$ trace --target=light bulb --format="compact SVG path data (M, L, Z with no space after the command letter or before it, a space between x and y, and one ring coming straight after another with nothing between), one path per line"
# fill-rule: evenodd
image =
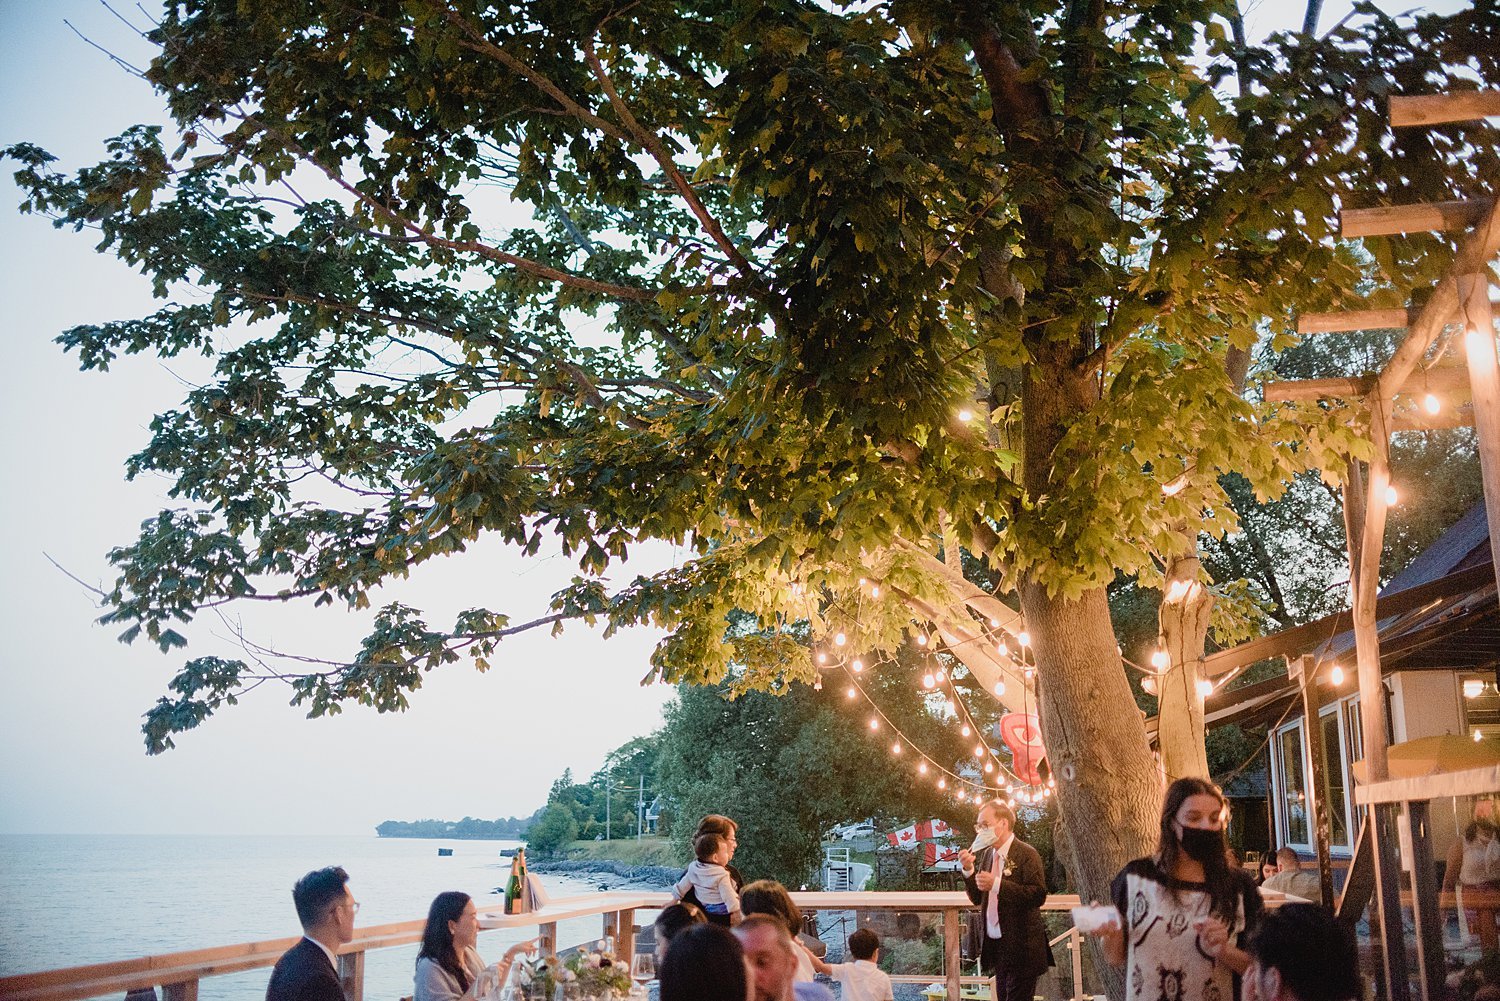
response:
M1483 680L1470 678L1472 679L1465 679L1462 684L1462 689L1464 697L1470 699L1478 698L1483 692L1485 686Z
M878 598L880 594L880 589L878 585L873 585L871 588L871 594L872 598Z
M950 700L946 704L946 710L949 715L957 715L954 702Z
M816 659L819 664L827 664L827 656L825 652L820 651L816 656Z
M964 724L961 729L961 734L965 737L969 737L972 732L968 724Z
M1021 646L1025 647L1030 645L1030 637L1028 631L1023 630L1018 634L1017 639Z
M992 617L988 620L991 628L997 628L1001 625L998 619Z
M973 414L971 410L967 408L959 409L957 416L959 421L964 422L968 422L972 420Z
M1399 495L1397 490L1394 485L1387 485L1384 494L1385 503L1389 506L1394 506L1398 503Z
M857 582L858 587L862 587L867 583L866 578L860 577Z
M1426 393L1423 399L1423 409L1430 415L1437 415L1441 409L1441 402L1436 395L1430 393Z
M852 662L851 667L855 673L859 673L863 671L864 667L862 660L856 657Z
M986 761L984 765L984 770L986 773L990 773L994 771L994 766L992 762Z
M937 787L940 789L946 788L946 782L945 778L940 777L937 782Z
M919 774L926 774L928 770L926 761L919 763L918 770Z
M935 688L936 680L931 673L926 673L922 679L923 688L930 689Z
M1158 694L1158 686L1156 678L1149 676L1141 678L1141 688L1146 693L1154 696Z
M1212 693L1214 687L1212 682L1206 679L1200 679L1197 683L1197 690L1200 696L1206 697Z
M834 642L836 646L845 646L847 639L845 632L840 631L834 635Z
M1342 685L1345 677L1343 667L1335 663L1330 672L1330 680L1334 686Z
M879 720L875 717L871 717L869 721L869 728L874 731L879 729Z
M1166 651L1158 648L1151 653L1150 660L1151 666L1158 671L1165 671L1170 665L1170 657Z
M985 749L983 745L976 745L974 749L974 758L981 758L985 756Z
M1482 740L1482 736L1480 730L1476 728L1473 732L1473 739L1475 742L1479 742Z
M997 697L1005 695L1006 687L1004 680L997 680L993 689L994 693Z
M857 693L856 689L852 686L847 689L846 695L849 699L853 699L856 697Z
M1001 642L997 644L997 650L1000 656L1005 657L1009 657L1009 652L1006 643Z
M925 647L928 643L928 638L925 632L918 632L916 639L917 645Z
M902 748L901 743L897 742L892 744L892 754L898 755L902 753Z
M938 680L945 680L947 676L945 669L940 667L935 670L935 675Z
M1034 669L1028 666L1029 667L1024 668L1023 672L1024 678L1028 680L1032 679L1035 673Z

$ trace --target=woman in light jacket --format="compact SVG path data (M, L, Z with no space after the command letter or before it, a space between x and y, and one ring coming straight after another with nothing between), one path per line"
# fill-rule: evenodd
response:
M437 895L430 908L416 964L413 1001L458 1001L462 998L476 999L476 988L486 967L476 951L478 928L476 907L469 895L458 891L447 891ZM534 941L527 941L510 946L501 962L493 966L491 982L497 985L504 983L515 957L534 948Z

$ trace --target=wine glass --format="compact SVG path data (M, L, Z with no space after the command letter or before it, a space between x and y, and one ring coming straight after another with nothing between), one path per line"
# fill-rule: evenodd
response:
M633 955L631 965L631 977L637 984L641 995L645 996L645 984L655 978L655 972L654 954L650 952L640 952Z

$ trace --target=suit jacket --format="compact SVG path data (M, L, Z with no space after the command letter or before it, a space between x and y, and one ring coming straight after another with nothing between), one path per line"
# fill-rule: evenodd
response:
M979 909L978 921L981 934L981 965L985 970L1002 968L1017 976L1039 976L1054 964L1040 908L1048 895L1041 857L1035 849L1017 838L1011 841L1005 864L1010 870L988 894L978 889L977 873L991 870L998 845L977 853L974 873L965 878L965 888L970 899ZM989 938L986 916L991 894L995 896L1001 935L999 939Z
M339 976L321 948L305 936L277 961L267 988L266 1001L347 1001Z

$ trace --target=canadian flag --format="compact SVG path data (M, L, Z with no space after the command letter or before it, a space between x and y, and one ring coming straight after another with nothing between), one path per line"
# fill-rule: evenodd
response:
M916 827L918 837L925 840L947 837L951 834L951 828L943 821L936 819L919 823Z
M917 826L913 825L898 831L887 834L888 843L898 848L909 849L915 847L919 839Z
M925 868L948 869L960 869L959 850L956 846L941 846L931 843L924 843L923 848L923 864Z

